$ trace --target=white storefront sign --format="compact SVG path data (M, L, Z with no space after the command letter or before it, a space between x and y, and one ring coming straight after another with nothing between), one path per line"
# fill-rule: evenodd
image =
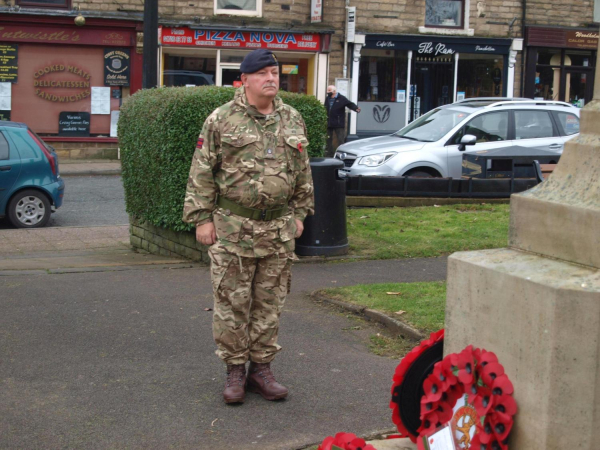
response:
M322 21L322 13L323 7L322 0L311 0L311 23L321 23Z
M347 10L347 41L350 42L354 42L355 38L355 31L356 11L356 7L348 7Z

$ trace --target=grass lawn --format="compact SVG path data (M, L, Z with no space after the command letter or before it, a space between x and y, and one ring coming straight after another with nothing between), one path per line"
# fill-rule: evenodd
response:
M389 315L405 322L417 329L425 336L444 327L446 288L446 282L418 282L416 283L394 283L359 285L347 287L326 289L319 291L326 296L385 312ZM416 344L412 341L400 338L393 338L380 333L371 337L371 349L374 353L395 358L403 357Z
M351 255L366 257L370 259L388 259L438 256L460 251L506 247L508 238L509 204L481 204L474 205L450 205L437 207L385 208L368 208L348 209L347 214L347 228Z
M446 295L446 282L417 282L415 283L393 283L358 285L346 287L326 289L320 291L329 297L334 298L384 312L413 326L425 335L444 327L444 315Z

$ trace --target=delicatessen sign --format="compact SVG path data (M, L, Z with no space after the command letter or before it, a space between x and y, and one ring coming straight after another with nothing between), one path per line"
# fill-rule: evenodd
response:
M287 50L320 51L320 36L316 34L308 34L272 32L221 31L211 30L194 30L187 28L176 28L162 27L159 31L159 38L162 45L223 48L255 49L260 48Z
M91 75L83 69L74 65L56 64L43 67L34 72L33 79L33 85L35 89L35 95L45 100L56 102L76 102L85 99L91 95Z

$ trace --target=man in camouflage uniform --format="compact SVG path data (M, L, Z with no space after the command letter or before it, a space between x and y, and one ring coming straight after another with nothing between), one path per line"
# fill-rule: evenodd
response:
M210 246L211 273L214 295L213 335L217 345L217 355L227 364L227 380L223 395L226 403L244 402L246 388L270 400L285 398L289 390L275 380L269 364L281 348L277 343L280 314L290 286L290 270L296 238L302 234L304 217L314 213L313 185L307 151L306 127L300 114L276 96L279 88L279 65L271 51L260 49L247 55L241 65L243 86L236 91L234 100L216 109L205 122L193 157L185 200L183 220L196 225L196 237L199 242ZM251 364L247 375L245 364L249 359Z

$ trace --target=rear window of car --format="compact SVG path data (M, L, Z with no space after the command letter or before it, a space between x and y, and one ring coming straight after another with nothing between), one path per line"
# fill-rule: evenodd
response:
M569 136L580 132L580 127L579 118L575 114L563 112L554 112L555 117L560 125L562 129L563 134Z
M548 111L530 110L519 110L514 112L515 116L515 139L519 140L552 137L554 136L554 131L552 121Z
M9 145L6 139L2 133L0 133L0 160L7 160L9 157Z
M41 152L35 143L31 138L28 133L26 129L22 128L15 128L9 130L10 135L12 140L16 146L19 152L21 159L38 158Z

